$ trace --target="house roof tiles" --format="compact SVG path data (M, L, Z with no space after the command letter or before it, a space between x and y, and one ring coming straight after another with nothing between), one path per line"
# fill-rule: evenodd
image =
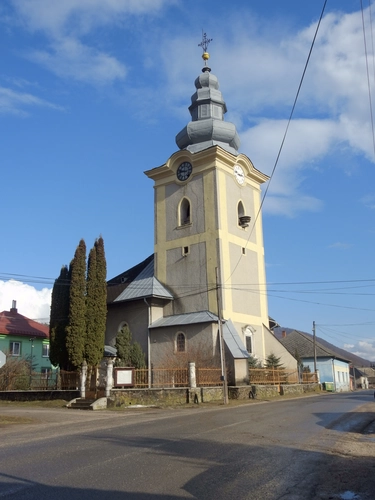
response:
M49 326L41 324L18 313L16 308L13 308L8 311L4 311L0 313L0 335L8 335L43 338L49 339Z

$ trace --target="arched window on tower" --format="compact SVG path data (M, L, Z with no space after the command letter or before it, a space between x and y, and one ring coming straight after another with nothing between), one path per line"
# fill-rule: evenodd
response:
M190 202L187 198L183 198L180 203L179 208L178 221L178 225L181 226L186 225L191 223L191 207Z
M237 212L238 224L240 227L244 229L249 226L250 221L251 217L247 215L245 215L245 208L242 202L243 201L239 201L237 207Z
M184 333L180 332L179 332L176 337L176 351L177 353L181 353L186 351L186 339Z

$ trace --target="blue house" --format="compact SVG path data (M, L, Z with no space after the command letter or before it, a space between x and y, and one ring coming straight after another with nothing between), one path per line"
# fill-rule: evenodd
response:
M350 361L317 342L315 343L316 353L316 367L319 373L319 380L327 390L332 390L338 392L351 391L350 380ZM280 339L281 342L291 354L302 362L304 368L309 368L311 372L314 372L314 342L311 336L299 331L295 330Z

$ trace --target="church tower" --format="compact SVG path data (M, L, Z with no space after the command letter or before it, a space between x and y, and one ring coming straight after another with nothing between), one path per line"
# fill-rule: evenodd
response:
M204 35L202 42L204 66L201 73L195 81L196 90L191 99L190 111L191 120L175 138L179 149L161 166L144 173L154 181L155 205L154 275L157 280L171 291L174 297L164 308L164 317L199 313L205 311L218 316L217 277L222 294L222 318L233 325L246 350L264 361L266 354L265 335L270 335L268 313L261 210L261 184L267 181L268 177L256 169L248 157L238 153L240 142L235 125L223 120L227 109L217 79L207 64L208 58L207 47L210 40Z

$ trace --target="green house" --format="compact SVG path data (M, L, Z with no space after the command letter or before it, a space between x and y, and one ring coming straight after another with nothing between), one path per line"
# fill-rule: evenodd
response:
M13 301L11 311L4 311L0 313L0 368L6 361L7 356L23 358L31 361L33 370L35 372L47 374L53 370L49 357L49 350L50 346L49 339L49 326L41 324L18 313L16 306L16 301Z

